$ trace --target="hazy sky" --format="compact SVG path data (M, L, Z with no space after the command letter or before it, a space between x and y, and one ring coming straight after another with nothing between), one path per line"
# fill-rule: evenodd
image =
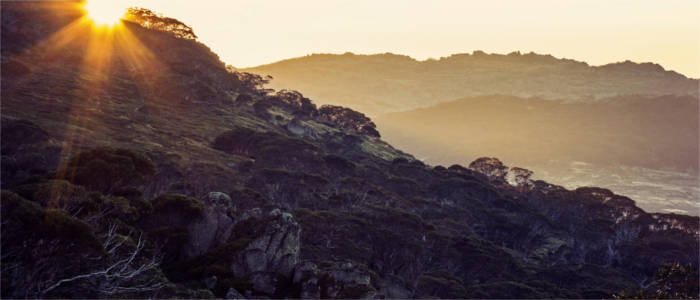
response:
M418 59L434 58L479 50L491 53L508 53L513 51L534 52L585 61L594 66L628 59L638 62L656 62L666 68L694 78L700 77L700 0L535 0L523 1L483 0L479 1L461 0L390 1L342 0L261 1L257 0L198 1L186 0L121 0L124 6L137 5L176 18L193 27L200 40L209 46L227 63L236 67L249 67L313 53L339 53L350 52L366 54L389 52L408 55Z

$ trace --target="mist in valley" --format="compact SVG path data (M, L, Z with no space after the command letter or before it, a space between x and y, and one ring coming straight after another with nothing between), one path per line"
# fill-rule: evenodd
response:
M527 168L534 172L533 177L571 189L587 186L603 187L634 199L644 210L699 215L700 181L698 174L698 81L651 63L622 62L593 67L583 62L532 53L488 54L477 50L473 54L458 54L436 60L418 61L407 56L391 54L359 55L348 53L341 55L321 54L292 59L245 70L273 76L269 87L280 89L293 87L321 104L349 106L371 116L383 138L396 147L412 154L430 164L449 166L455 164L467 166L478 157L497 157L507 165Z

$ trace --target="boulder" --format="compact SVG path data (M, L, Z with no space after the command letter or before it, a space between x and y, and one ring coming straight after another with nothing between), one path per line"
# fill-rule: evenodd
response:
M246 298L235 289L230 287L225 296L225 299L244 299Z
M212 277L205 278L203 282L206 287L210 290L213 290L218 280L216 276L210 276Z
M286 126L287 130L291 133L297 136L305 138L314 139L319 139L319 134L314 129L306 125L298 118L293 118Z
M261 230L260 234L256 234L253 240L249 243L245 249L236 253L236 257L231 267L234 274L238 277L249 276L255 273L271 273L282 276L286 278L291 278L293 274L295 265L298 263L299 256L301 228L291 214L275 209L265 217L256 218L251 213L249 218L255 218L247 222L261 222Z
M250 275L250 283L252 284L253 290L257 292L262 293L269 295L274 295L277 289L276 288L278 283L278 279L275 273L268 272L257 272Z
M305 299L316 299L320 298L321 294L318 275L319 275L319 270L316 264L309 262L300 262L295 268L293 279L293 284L298 285L300 289L300 298Z
M370 274L356 265L350 262L339 264L335 264L325 270L325 278L323 288L325 292L325 297L330 298L342 298L365 299L374 298L377 293L370 283L371 279Z
M188 230L190 239L185 249L185 257L190 258L195 257L203 254L215 247L226 242L231 235L232 230L236 222L231 216L232 204L232 200L227 194L219 192L211 192L204 201L204 210L201 218L200 218L188 226Z

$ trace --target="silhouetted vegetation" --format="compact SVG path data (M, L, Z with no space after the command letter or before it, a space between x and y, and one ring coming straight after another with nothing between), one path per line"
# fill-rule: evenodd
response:
M127 9L125 20L135 22L146 28L170 33L179 38L190 39L196 39L197 37L192 28L186 25L178 20L160 15L148 9L135 7L132 7Z
M337 125L342 128L354 131L358 133L364 134L369 136L380 137L379 133L376 129L376 125L367 117L361 113L345 107L329 105L323 105L318 109L319 115L317 118L319 121Z

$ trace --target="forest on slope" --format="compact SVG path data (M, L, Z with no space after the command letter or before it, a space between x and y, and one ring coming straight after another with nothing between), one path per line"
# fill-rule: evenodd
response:
M507 167L496 158L482 158L469 165L432 166L384 142L373 121L361 112L338 106L319 106L297 91L263 89L264 78L230 69L178 21L161 17L124 21L112 32L98 30L83 22L79 2L60 2L6 2L2 4L1 160L0 289L2 298L600 298L616 296L661 297L698 297L698 216L645 212L631 199L605 189L590 187L571 190L531 178L527 169Z
M689 96L667 96L661 97L621 96L598 101L565 103L537 98L522 98L511 96L483 96L458 100L426 108L383 115L375 119L385 139L403 149L410 149L413 154L431 163L440 164L471 161L481 156L492 155L510 163L536 170L540 177L572 187L591 185L603 185L638 201L643 208L653 211L679 211L697 215L700 208L697 202L700 192L698 185L699 121L699 99ZM586 168L576 174L578 168Z
M273 77L268 86L275 88L293 87L321 104L344 105L373 116L387 141L431 163L440 164L467 163L480 156L494 155L509 163L537 170L535 177L571 188L586 186L601 186L629 196L651 211L699 214L700 180L698 176L698 108L700 82L651 63L620 62L593 67L584 62L533 53L487 54L479 50L469 54L456 54L448 57L418 61L407 56L388 53L374 55L336 54L316 54L281 61L243 70Z

